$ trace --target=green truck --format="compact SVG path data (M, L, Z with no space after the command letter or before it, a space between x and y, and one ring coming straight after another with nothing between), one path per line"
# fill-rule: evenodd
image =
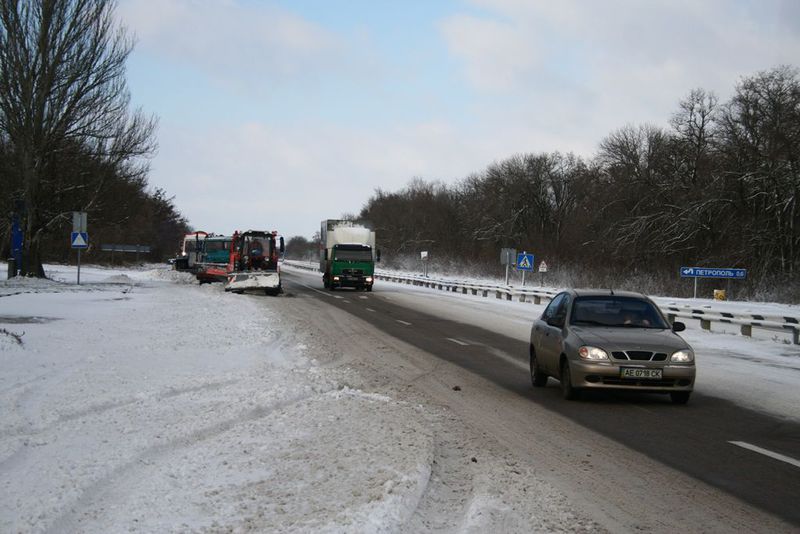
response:
M372 291L374 280L375 265L380 259L380 252L375 248L376 242L375 232L369 223L362 221L338 220L323 220L321 224L320 241L320 270L323 274L323 287L333 290L342 287L350 287L360 290Z

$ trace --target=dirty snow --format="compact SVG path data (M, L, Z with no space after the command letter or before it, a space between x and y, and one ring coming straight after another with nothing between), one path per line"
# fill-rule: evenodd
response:
M470 463L466 430L439 408L410 403L383 391L361 391L351 369L324 363L325 353L280 317L279 308L264 297L229 295L218 286L198 286L190 276L161 268L126 270L83 267L80 286L75 285L75 268L48 265L49 280L15 279L0 282L0 487L0 532L215 532L220 531L321 532L369 532L444 530L480 532L493 530L590 531L600 527L575 513L561 494L497 454L479 463ZM458 527L437 525L439 494L460 496L457 504L469 503ZM447 425L461 430L461 447L440 450ZM435 458L448 461L456 476L444 484L434 475Z

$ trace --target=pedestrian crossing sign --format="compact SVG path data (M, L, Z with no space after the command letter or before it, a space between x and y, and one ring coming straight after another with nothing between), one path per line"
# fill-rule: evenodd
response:
M522 253L518 254L516 267L518 271L533 271L534 259L534 254L526 253Z

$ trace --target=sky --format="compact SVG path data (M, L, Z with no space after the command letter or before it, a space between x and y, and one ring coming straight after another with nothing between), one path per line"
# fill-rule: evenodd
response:
M696 87L712 91L725 101L741 78L786 63L800 68L800 2L793 0L405 0L401 1L329 0L119 0L118 19L137 39L126 73L134 106L159 118L158 151L151 161L150 186L165 189L195 229L227 234L239 229L278 230L282 235L311 237L322 220L358 213L377 189L396 192L416 177L452 184L514 154L560 151L591 157L604 136L626 125L648 123L666 127L680 100Z

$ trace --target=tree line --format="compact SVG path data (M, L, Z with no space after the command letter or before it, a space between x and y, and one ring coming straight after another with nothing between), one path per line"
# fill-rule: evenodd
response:
M499 249L505 246L533 252L556 270L552 282L564 285L609 285L656 292L687 293L689 285L678 280L679 266L743 267L749 270L748 282L736 285L737 292L784 300L800 300L800 206L800 81L797 68L781 66L740 79L730 100L721 103L714 93L697 88L680 101L667 126L627 125L605 136L595 155L585 158L562 152L519 154L494 163L452 185L416 178L398 192L377 190L360 212L360 217L374 222L385 258L396 265L412 266L424 249L444 267L470 266L484 273L498 273Z
M148 160L155 152L156 119L131 108L125 76L125 64L133 48L133 40L115 18L115 3L110 0L0 0L0 209L4 215L0 220L1 253L8 258L12 212L18 215L24 235L22 274L44 277L43 260L66 260L70 254L69 241L73 211L87 211L91 243L140 244L152 246L151 260L160 260L173 253L188 225L166 193L161 189L150 190L147 184ZM87 254L99 254L98 247L92 245Z

